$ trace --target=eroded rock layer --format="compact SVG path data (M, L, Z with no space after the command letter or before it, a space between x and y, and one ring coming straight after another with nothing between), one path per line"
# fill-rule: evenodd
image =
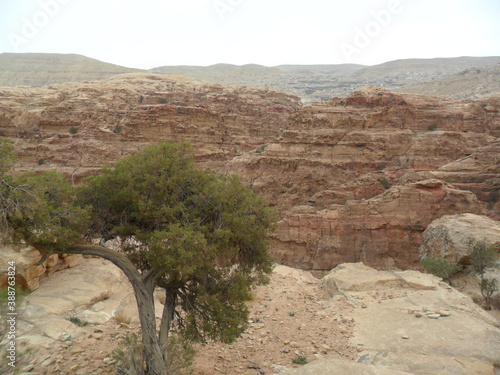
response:
M199 163L220 173L237 173L246 184L277 207L282 219L273 238L273 253L279 261L291 266L323 271L343 262L361 260L374 267L418 268L418 248L423 230L434 219L443 215L469 212L498 218L500 209L498 202L499 176L500 96L474 101L456 101L448 98L392 93L381 88L369 87L352 93L349 97L303 105L297 97L273 91L203 84L180 77L145 74L129 74L98 82L70 83L39 88L0 88L0 135L13 139L19 159L15 170L58 170L71 177L74 183L125 156L136 152L150 144L168 138L191 142L196 150Z

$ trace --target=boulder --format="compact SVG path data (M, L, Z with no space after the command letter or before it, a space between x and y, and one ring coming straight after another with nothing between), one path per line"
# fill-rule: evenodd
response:
M495 246L500 250L500 222L485 216L468 213L455 215L446 215L432 221L423 234L423 240L419 250L421 258L430 255L442 257L454 262L458 262L466 264L471 251L469 244L471 240L478 241L484 241Z
M332 297L336 295L354 292L359 292L388 291L399 289L426 290L436 290L440 282L439 278L421 273L416 271L376 271L372 268L367 266L362 263L346 263L338 266L327 275L321 279L321 284L322 288L328 296Z
M109 304L118 306L126 296L117 296L123 291L129 292L130 287L123 273L116 267L110 263L101 259L92 258L84 260L78 267L70 268L52 275L41 282L41 287L31 293L24 298L19 308L22 321L27 331L20 329L20 338L35 344L40 341L40 336L45 337L47 346L53 340L61 339L70 335L75 336L79 331L79 327L68 321L69 317L75 316L76 311L92 310L93 306L101 302L100 311L94 311L93 319L86 319L85 313L77 317L90 323L101 323L113 317L113 310L103 308L102 304L109 300ZM120 300L113 304L116 299Z
M14 262L16 275L16 286L25 291L35 291L39 286L41 280L55 272L70 267L75 267L83 260L83 256L78 254L71 255L59 254L52 254L43 262L39 265L37 265L42 256L38 250L30 246L25 246L8 244L0 245L0 289L7 285L7 275L9 264L8 262Z
M423 274L417 271L379 271L358 263L338 266L320 281L323 289L329 297L341 294L353 305L354 309L350 316L355 325L354 334L350 340L351 345L359 349L359 362L414 374L467 375L494 375L495 365L500 362L500 332L498 321L474 303L471 298L459 292L432 275Z

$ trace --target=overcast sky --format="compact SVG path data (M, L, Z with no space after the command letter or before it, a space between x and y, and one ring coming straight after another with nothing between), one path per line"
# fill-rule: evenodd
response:
M253 63L271 66L282 64L331 64L354 63L372 65L395 59L470 56L500 56L500 0L494 0L212 0L0 0L0 52L30 52L75 53L128 67L149 68L166 65L209 65L217 63L247 64Z

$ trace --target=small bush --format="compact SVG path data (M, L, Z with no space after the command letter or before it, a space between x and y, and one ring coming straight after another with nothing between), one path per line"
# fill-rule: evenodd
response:
M255 153L261 154L260 153L264 152L267 147L267 144L263 144L265 145L260 145L255 151Z
M80 327L83 327L89 325L89 322L81 320L80 318L76 317L71 317L66 320L68 320L74 324Z
M387 190L391 188L391 185L389 181L384 177L382 178L381 178L377 181Z
M193 367L196 351L192 345L185 339L179 336L170 336L166 348L168 361L167 370L167 374L185 375L189 375L193 374ZM134 373L134 366L142 362L139 358L143 356L142 349L142 344L140 343L139 336L135 333L128 333L126 337L119 342L118 348L113 351L111 358L115 360L117 364L117 374L127 374Z
M46 163L45 159L39 159L37 162L38 165L40 166L46 164Z
M487 310L491 310L491 299L494 293L499 290L499 284L497 279L495 278L483 278L480 283L481 294L483 298L485 304L484 308Z
M479 241L471 239L468 244L472 250L470 258L471 267L480 280L478 280L484 304L484 308L487 310L491 310L491 299L494 293L499 290L498 280L494 278L486 278L485 273L489 270L498 268L498 252L494 245L489 244L485 241Z
M434 124L430 124L427 129L429 130L427 131L435 131L437 128L437 124L433 123Z
M114 318L117 323L121 323L130 324L132 319L131 317L125 314L123 310L121 310L114 315Z
M304 356L297 356L297 357L292 359L292 361L294 364L298 364L303 365L307 364L308 362L307 358Z
M500 194L500 189L498 188L494 188L496 189L491 190L487 197L486 201L488 209L491 210L493 210L495 205L499 198Z
M121 126L119 125L118 125L113 129L113 133L117 134L121 134L122 130L123 130Z
M454 262L449 261L444 258L432 256L427 256L421 260L421 264L427 272L439 277L451 285L451 277L462 269L462 266Z
M73 135L76 135L78 133L78 129L75 127L73 126L69 128L69 133Z
M481 280L484 278L484 275L488 269L493 269L498 267L497 263L498 253L497 249L493 245L489 244L485 241L469 240L469 247L473 250L471 251L470 260L471 266L474 272L479 276Z

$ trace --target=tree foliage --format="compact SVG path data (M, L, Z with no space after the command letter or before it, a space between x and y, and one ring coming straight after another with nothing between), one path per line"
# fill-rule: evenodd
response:
M11 167L15 161L16 158L13 152L13 146L11 141L5 138L0 137L0 176L4 175Z
M272 263L267 251L268 232L274 227L275 215L265 202L250 191L234 176L222 176L195 167L193 149L187 144L168 141L145 149L142 153L120 160L113 169L105 168L100 175L85 179L82 187L75 189L66 183L64 178L55 174L27 174L15 179L11 177L0 186L0 208L5 222L13 238L31 244L44 252L63 252L96 255L108 259L123 270L133 286L139 308L143 348L142 357L130 362L136 364L135 373L164 374L170 362L167 349L172 326L187 339L193 341L218 340L230 343L245 330L248 313L245 303L252 286L267 281L266 275L272 270ZM156 326L153 293L156 286L164 287L166 300L159 331ZM114 248L105 247L113 239Z
M273 223L273 214L262 200L243 186L236 176L219 177L212 173L195 168L192 149L184 143L165 142L147 149L141 154L121 160L113 169L107 169L101 174L88 180L80 192L81 206L90 206L92 214L92 235L107 239L117 238L120 242L120 248L142 273L158 269L158 285L165 288L168 300L172 302L175 316L170 316L185 335L194 340L219 339L228 342L233 340L244 330L246 311L244 302L248 297L249 287L263 278L271 269L271 261L267 252L267 234ZM175 308L183 310L184 314L180 314Z
M441 257L439 257L428 255L420 261L425 270L430 273L441 278L447 282L451 285L451 277L462 269L461 265Z
M498 251L493 245L489 244L485 241L469 240L469 246L471 249L470 260L471 266L475 273L483 280L484 276L488 269L498 268Z
M485 277L488 270L491 270L499 267L498 260L498 251L495 246L484 241L480 241L471 239L469 242L469 246L471 249L470 259L471 267L479 279L478 281L483 299L485 309L490 310L491 308L491 299L494 293L499 289L498 284L498 280L494 278L489 278Z

